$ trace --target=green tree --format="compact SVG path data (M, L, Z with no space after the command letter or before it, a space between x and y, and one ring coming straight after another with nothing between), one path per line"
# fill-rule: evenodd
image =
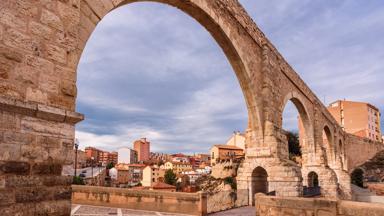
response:
M166 184L175 185L176 185L177 179L176 175L173 171L172 169L168 169L165 173L164 177L164 181Z
M299 137L298 133L292 132L287 132L288 145L289 149L289 153L290 157L297 156L302 156L301 149L299 141Z
M226 184L230 185L233 190L237 190L237 185L236 180L232 177L228 177L224 178L224 184Z
M106 168L108 169L112 169L114 166L114 165L111 161L107 166Z
M78 176L73 176L73 180L72 184L77 185L85 185L84 179Z

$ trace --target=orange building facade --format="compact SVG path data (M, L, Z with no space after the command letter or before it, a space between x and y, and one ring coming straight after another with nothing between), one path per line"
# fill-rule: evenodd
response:
M110 163L117 164L118 154L117 152L109 152L105 151L92 147L86 147L85 150L86 160L89 162L93 157L93 161L94 165L99 164L105 166Z
M141 138L140 140L136 140L134 143L134 149L137 153L138 157L138 161L148 161L150 158L150 142L145 138Z
M365 137L375 141L382 141L382 137L380 121L381 115L379 109L372 105L368 103L340 100L329 104L328 109L333 116L346 132L356 135L356 136Z

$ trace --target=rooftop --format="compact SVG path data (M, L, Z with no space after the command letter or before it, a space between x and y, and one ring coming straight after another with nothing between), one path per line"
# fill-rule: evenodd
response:
M239 150L244 150L241 148L236 146L228 145L218 144L213 146L214 147L216 147L220 149L224 149Z

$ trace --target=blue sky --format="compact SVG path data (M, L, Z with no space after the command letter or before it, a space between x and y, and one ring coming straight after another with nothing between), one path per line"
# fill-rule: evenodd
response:
M243 131L247 124L247 113L243 96L235 75L227 59L215 41L203 27L190 17L177 9L159 3L133 3L119 8L107 15L97 27L87 44L78 68L78 90L77 111L86 114L86 120L76 126L76 134L82 147L93 146L108 150L114 150L120 146L132 146L132 141L141 137L147 137L152 143L152 151L193 153L207 152L211 145L225 142L234 130ZM350 100L367 101L384 110L384 95L381 90L381 84L384 80L384 3L380 0L361 1L357 0L242 0L240 1L257 24L316 94L327 104L335 100L345 98ZM296 110L289 104L284 113L284 127L290 131L296 128Z

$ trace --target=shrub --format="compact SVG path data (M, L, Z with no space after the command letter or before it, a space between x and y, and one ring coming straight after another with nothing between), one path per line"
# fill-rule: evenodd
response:
M78 176L73 176L73 180L72 184L77 185L85 185L84 179Z
M226 184L230 185L233 190L237 190L237 186L236 181L233 177L228 177L224 178L224 184Z

